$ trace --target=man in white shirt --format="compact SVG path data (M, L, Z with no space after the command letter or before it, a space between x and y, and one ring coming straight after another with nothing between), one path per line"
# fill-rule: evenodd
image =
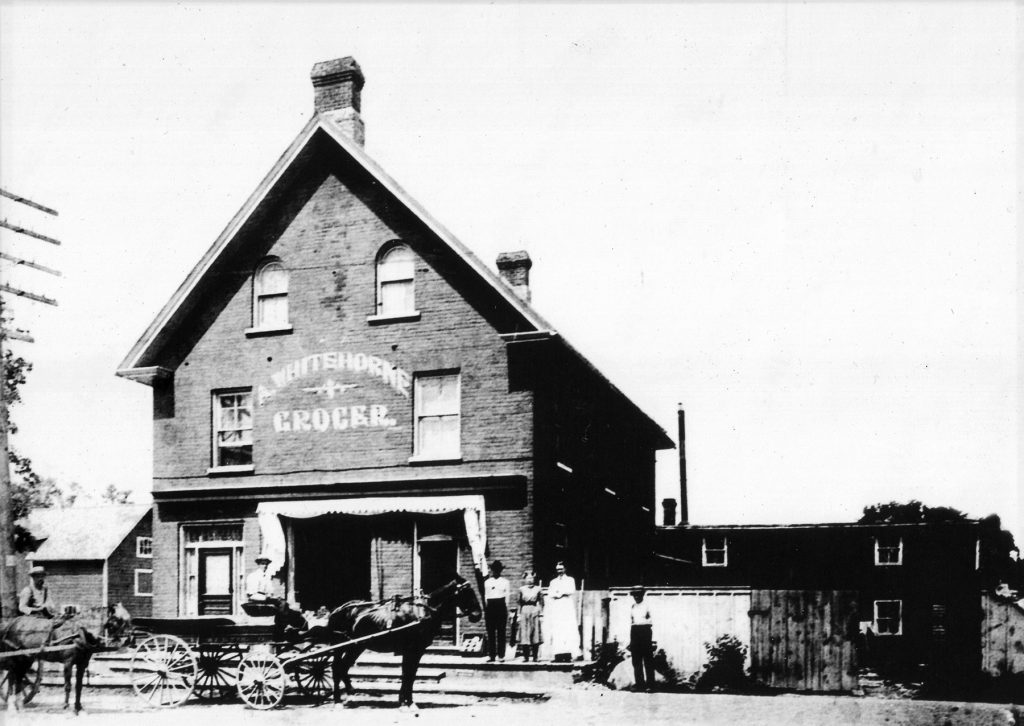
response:
M638 586L632 589L631 593L634 600L630 610L630 649L636 686L637 690L651 690L655 682L652 646L653 623L649 605L644 599L645 595L645 588Z
M268 571L270 559L264 552L255 559L258 567L246 577L246 593L250 602L264 602L275 599L276 588L273 577Z
M501 575L503 571L503 563L499 560L495 560L490 567L490 576L484 580L485 610L485 615L487 634L488 662L494 662L496 654L499 661L503 661L506 650L506 635L508 611L507 606L511 589L509 581Z

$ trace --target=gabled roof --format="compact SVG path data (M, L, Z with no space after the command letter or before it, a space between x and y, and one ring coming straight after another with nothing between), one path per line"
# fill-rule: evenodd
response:
M27 519L27 527L35 538L46 540L32 556L33 561L80 560L106 560L139 522L150 510L150 505L104 505L100 506L80 506L65 508L51 508L34 510Z
M316 114L306 125L168 301L119 366L117 375L149 384L156 378L171 373L156 365L154 359L162 342L180 325L200 296L203 281L246 224L268 200L278 186L286 183L286 175L307 148L321 135L326 136L410 211L442 242L461 258L521 319L522 328L512 334L528 334L551 338L559 337L556 331L526 302L515 293L507 284L413 198L326 114ZM595 373L659 433L659 448L671 448L675 446L663 430L618 389L583 356L562 338L561 341L570 352Z

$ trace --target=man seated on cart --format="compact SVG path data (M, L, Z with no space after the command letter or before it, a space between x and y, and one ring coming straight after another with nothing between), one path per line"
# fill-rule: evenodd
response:
M29 570L31 582L19 593L19 614L40 618L51 619L57 617L57 611L45 582L45 570L42 566L36 565Z
M246 577L246 594L249 601L254 602L266 603L270 605L277 605L281 599L276 595L277 587L275 579L267 569L271 560L267 553L262 553L254 559L258 567Z

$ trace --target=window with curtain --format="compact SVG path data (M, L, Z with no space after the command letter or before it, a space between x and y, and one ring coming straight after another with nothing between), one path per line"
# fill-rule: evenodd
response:
M213 455L213 467L240 466L251 466L253 462L252 435L252 395L250 389L219 392L213 392L213 422L214 426Z
M418 458L439 459L452 459L461 457L460 428L460 374L452 373L421 375L415 377L414 401L415 413L415 431L414 456Z

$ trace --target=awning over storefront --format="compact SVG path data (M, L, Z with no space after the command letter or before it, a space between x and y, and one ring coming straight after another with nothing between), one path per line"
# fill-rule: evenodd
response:
M482 572L486 572L486 525L484 495L470 495L397 497L372 497L320 500L262 502L257 505L257 515L262 534L265 552L272 559L268 570L275 574L285 565L286 541L280 517L311 518L329 514L374 515L401 512L425 514L441 514L463 510L466 534L475 565Z

